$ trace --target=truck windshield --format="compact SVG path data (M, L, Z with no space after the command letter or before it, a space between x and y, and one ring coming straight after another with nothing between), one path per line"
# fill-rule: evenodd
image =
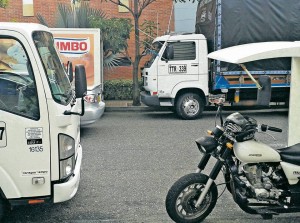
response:
M160 49L161 49L164 44L164 41L157 41L159 42L155 42L152 44L150 49L148 49L148 54L152 55L151 56L150 60L145 63L145 67L148 68L146 67L151 67L152 64L156 58L159 54Z
M65 105L69 103L73 97L73 94L69 80L65 72L65 70L58 56L55 48L54 41L52 34L47 32L39 31L33 33L33 39L43 64L51 91L54 100L58 103Z

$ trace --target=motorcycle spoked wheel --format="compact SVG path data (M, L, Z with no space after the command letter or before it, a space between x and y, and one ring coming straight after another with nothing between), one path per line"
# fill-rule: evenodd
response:
M169 191L166 198L166 209L171 219L178 223L193 223L200 222L206 218L211 212L215 206L218 196L218 191L215 183L212 184L204 200L201 205L197 209L195 206L197 200L200 196L201 192L204 188L209 178L205 175L200 173L193 173L182 177L176 182L172 186Z

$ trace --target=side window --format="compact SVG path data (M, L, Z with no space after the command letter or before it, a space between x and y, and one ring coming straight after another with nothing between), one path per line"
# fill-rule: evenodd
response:
M4 38L0 38L0 110L2 110L16 114L22 116L27 117L31 119L38 120L40 116L39 110L38 99L35 81L30 62L26 53L22 45L15 39L8 37Z
M187 60L195 60L196 58L196 47L195 42L191 41L192 42L174 42L168 43L168 44L173 46L174 52L174 57L173 59L169 59L170 61Z

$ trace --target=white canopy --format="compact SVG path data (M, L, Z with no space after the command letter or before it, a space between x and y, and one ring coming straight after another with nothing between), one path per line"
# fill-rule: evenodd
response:
M231 63L240 64L247 62L264 59L283 57L300 57L300 41L295 42L264 42L247 44L235 46L216 51L209 54L208 55L209 58L222 61Z
M300 77L300 40L295 42L265 42L248 44L230 47L209 54L208 57L212 59L218 60L231 63L240 64L257 60L284 57L292 57L291 72L290 94L289 113L289 119L288 146L293 145L300 142Z

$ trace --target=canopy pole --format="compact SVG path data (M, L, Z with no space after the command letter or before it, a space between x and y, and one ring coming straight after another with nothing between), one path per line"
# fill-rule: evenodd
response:
M260 85L255 79L250 72L249 72L244 64L239 64L246 73L256 85L259 90L263 89L262 88Z

